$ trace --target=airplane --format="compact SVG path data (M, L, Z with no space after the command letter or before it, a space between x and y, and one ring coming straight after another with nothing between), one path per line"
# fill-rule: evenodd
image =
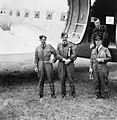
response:
M61 32L67 32L70 40L77 45L77 56L80 57L86 58L90 58L90 39L89 28L93 29L92 28L93 21L92 23L91 21L96 17L100 18L103 23L107 25L109 34L110 36L110 41L108 47L111 53L112 57L112 62L117 62L117 40L116 21L117 13L116 15L117 10L116 5L117 5L116 0L102 0L95 0L94 4L92 6L90 0L67 0L67 4L66 8L60 11L61 7L55 10L55 6L54 10L49 8L50 10L46 9L42 10L38 9L38 4L34 10L35 6L31 5L34 7L30 9L30 5L28 8L24 8L20 7L23 5L16 5L16 1L13 8L12 9L12 4L9 6L5 4L3 7L1 3L0 20L0 28L1 28L0 32L2 36L1 39L2 44L0 46L0 75L15 75L26 74L34 72L34 52L35 48L38 44L38 40L36 37L40 34L46 33L48 35L47 31L49 31L50 38L49 42L53 44L54 44L55 47L57 43L60 42L59 35L60 37ZM24 32L26 34L24 38L22 37ZM53 30L55 35L50 31L50 27L52 31ZM55 39L56 38L51 35L59 37ZM30 33L32 36L32 38L30 38ZM52 26L54 20L55 24L53 25ZM43 21L46 24L42 24ZM5 37L4 41L2 39ZM41 32L38 30L41 29ZM58 10L59 12L55 12ZM56 17L55 14L56 13Z

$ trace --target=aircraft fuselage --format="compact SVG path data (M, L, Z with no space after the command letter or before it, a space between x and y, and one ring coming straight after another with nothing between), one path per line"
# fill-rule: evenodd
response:
M46 24L40 24L41 19L38 18L39 16L38 12L40 13L40 11L37 11L37 15L33 16L34 17L38 17L33 19L28 19L28 16L22 16L25 18L20 18L20 12L16 11L17 15L15 19L12 18L12 15L9 10L9 13L10 17L4 15L4 19L6 16L6 21L2 20L0 24L1 28L5 31L2 33L4 37L5 36L5 32L9 32L7 35L10 33L7 40L5 39L7 41L1 40L2 47L1 45L0 50L0 71L1 75L6 75L10 74L15 75L25 73L29 73L34 72L34 53L35 49L38 44L38 38L34 37L37 36L46 32L46 35L48 30L49 32L50 37L48 41L48 42L53 44L56 50L56 47L57 43L61 42L60 39L60 33L64 31L68 33L69 37L69 39L77 45L77 56L80 57L86 58L90 58L90 52L91 52L89 47L90 41L90 37L88 29L90 26L89 22L90 24L91 17L99 17L104 25L105 24L106 24L106 17L110 16L116 18L117 14L116 5L115 7L114 1L116 4L115 0L111 2L105 0L101 1L102 0L96 0L95 5L97 6L91 7L90 2L90 0L68 0L68 11L63 11L62 15L63 15L61 19L61 12L59 12L59 14L54 11L47 11L49 16L45 16L48 14L46 13L45 13L42 20L44 23L46 20ZM116 33L117 35L116 28L117 26L115 20L113 24L107 24L107 26L109 29L110 40L109 47L110 51L112 55L112 60L113 62L117 62L117 50L116 46L117 44ZM25 24L26 28L25 30L21 28L20 31L17 31L17 25L21 27L21 26ZM15 39L12 37L14 33L13 32L14 28L15 30L15 34L18 35ZM22 29L27 34L25 38L22 39L23 33ZM33 32L29 31L27 31L31 28L29 27L30 25ZM52 36L58 36L58 39L56 39ZM53 18L55 23L53 26L53 20L52 21ZM54 31L50 33L50 29ZM33 34L31 39L30 34ZM11 40L9 43L9 39L12 39L12 43ZM105 9L104 4L106 4L106 8ZM41 31L39 34L39 29L41 29ZM28 15L30 12L28 13L24 15ZM54 66L55 66L56 69L56 63ZM111 6L110 4L112 4L112 8ZM57 17L54 16L57 15ZM16 39L19 38L19 40ZM5 13L0 13L3 14ZM27 48L29 49L24 49Z

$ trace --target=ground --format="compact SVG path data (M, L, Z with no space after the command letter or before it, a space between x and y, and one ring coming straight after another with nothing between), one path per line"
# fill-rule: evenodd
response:
M95 98L93 81L89 80L88 73L88 66L89 60L79 58L78 61L77 65L77 69L75 69L75 84L77 97L76 98L72 98L69 94L69 85L67 82L67 94L66 98L62 99L61 97L60 90L60 85L59 80L55 80L56 99L51 98L50 95L50 91L49 86L47 81L44 88L44 97L40 100L38 93L38 86L37 88L38 81L34 80L33 78L25 80L21 80L17 78L17 81L21 81L19 82L14 82L14 84L7 86L5 86L5 85L1 87L0 96L0 120L117 120L117 90L116 71L117 65L116 63L112 63L108 64L110 72L109 77L109 84L110 90L111 90L109 99L104 100L102 99L97 99Z

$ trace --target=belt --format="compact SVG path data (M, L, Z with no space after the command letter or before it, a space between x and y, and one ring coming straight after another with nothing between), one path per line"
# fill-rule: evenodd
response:
M98 63L98 65L106 65L106 63L105 62L102 62Z
M49 61L45 61L39 60L42 62L47 63L51 63L49 59Z

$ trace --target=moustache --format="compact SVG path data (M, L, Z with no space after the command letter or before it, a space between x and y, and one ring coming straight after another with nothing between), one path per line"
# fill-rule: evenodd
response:
M65 42L62 43L64 47L65 46L67 45L67 44L66 40Z

